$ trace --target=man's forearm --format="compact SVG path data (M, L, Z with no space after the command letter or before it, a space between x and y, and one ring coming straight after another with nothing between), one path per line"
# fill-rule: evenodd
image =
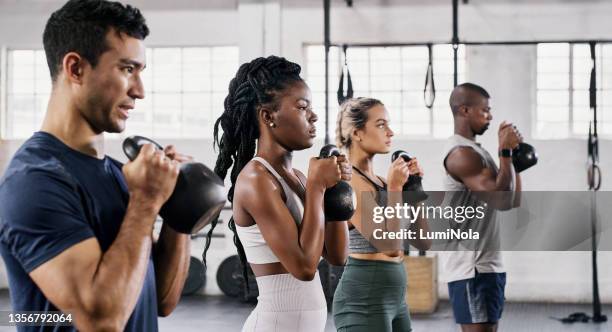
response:
M496 191L506 191L511 190L512 179L513 175L513 171L514 171L512 163L512 159L508 157L500 157L500 167L499 172L496 179Z
M188 272L190 259L190 236L187 234L178 233L165 224L162 227L158 241L155 246L154 253L154 257L156 276L156 283L158 302L159 316L167 316L173 311L180 298Z
M103 255L93 277L89 293L90 297L86 302L89 306L88 310L93 319L99 318L106 321L105 323L122 329L127 322L137 302L145 277L151 253L152 243L151 235L153 223L157 214L157 209L153 207L147 207L136 200L130 200L122 225L114 242Z
M514 200L513 205L514 207L518 207L520 206L522 189L522 182L521 177L519 173L516 173L516 181L514 191Z

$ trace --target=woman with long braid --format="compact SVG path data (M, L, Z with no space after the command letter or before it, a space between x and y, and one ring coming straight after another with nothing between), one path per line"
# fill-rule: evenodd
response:
M349 222L350 231L349 256L344 272L335 293L333 304L333 312L336 329L340 332L407 332L411 331L410 317L405 299L406 283L406 273L403 262L402 242L392 244L376 242L372 237L372 232L362 220L372 219L363 213L370 210L364 193L372 193L373 204L381 206L394 206L402 201L402 189L410 174L424 174L415 158L407 162L398 157L389 167L386 179L374 173L373 159L376 154L389 154L391 147L391 139L394 134L389 125L390 121L387 110L381 101L371 98L355 98L344 101L339 112L336 133L337 146L347 151L351 163L356 173L352 178L351 185L356 192L361 193L355 213ZM415 239L410 243L422 251L432 246L430 240ZM426 220L418 218L411 228L416 231L420 228L428 231ZM399 227L400 220L390 219L384 222L387 227Z
M255 275L259 291L258 304L243 326L243 331L324 331L327 315L326 301L316 269L322 254L331 264L343 265L347 255L348 231L346 222L324 223L323 198L326 189L336 184L341 179L350 179L351 168L344 156L324 159L312 158L309 163L308 178L292 167L292 152L313 146L317 117L311 107L311 95L308 87L300 76L300 66L279 57L272 56L265 58L258 58L241 66L230 84L222 116L216 121L214 135L220 151L214 171L223 179L233 164L228 200L232 202L233 216L229 223L241 260L247 259ZM219 128L224 131L219 141Z

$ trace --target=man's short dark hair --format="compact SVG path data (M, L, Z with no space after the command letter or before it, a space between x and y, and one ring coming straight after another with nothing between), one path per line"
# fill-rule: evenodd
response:
M490 96L488 92L482 87L476 84L475 84L467 82L465 83L460 84L456 87L461 87L468 90L475 92L488 99L490 98Z
M489 94L485 89L478 85L471 83L467 82L460 84L454 88L450 95L449 102L453 115L457 114L457 113L461 106L471 105L474 101L473 99L474 95L469 93L470 92L477 94L487 99L491 98Z
M44 48L52 80L55 81L60 71L64 56L70 52L76 52L88 61L93 68L97 65L100 55L109 49L106 40L107 32L112 28L118 33L123 33L134 38L144 40L150 32L140 11L132 6L104 0L69 0L63 7L53 13L48 20L43 35Z

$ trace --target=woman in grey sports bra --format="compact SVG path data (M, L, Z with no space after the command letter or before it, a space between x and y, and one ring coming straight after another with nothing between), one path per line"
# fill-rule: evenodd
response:
M386 180L374 174L373 157L377 154L386 154L390 152L393 133L389 126L389 117L385 106L378 100L370 98L356 98L347 100L342 104L338 117L336 136L337 145L346 150L355 171L350 184L358 195L357 211L349 222L350 231L349 256L344 272L334 295L333 308L334 321L338 331L411 331L410 317L405 299L406 279L403 257L402 242L392 243L371 242L372 233L367 224L362 224L362 213L367 213L371 210L367 201L373 201L372 206L393 206L397 203L401 203L401 191L410 174L424 175L415 158L407 163L400 157L390 165ZM431 245L430 240L415 240L410 243L421 250L427 250ZM421 228L428 231L426 220L418 219L409 229L417 231ZM401 228L400 220L385 220L385 226ZM372 199L365 199L373 192Z
M327 308L321 284L317 274L317 267L322 255L333 264L343 264L347 256L348 231L346 222L325 224L323 212L323 195L326 189L334 185L341 179L350 179L351 168L344 156L324 159L311 158L307 178L300 172L292 168L292 151L307 149L313 145L317 115L312 111L310 90L300 75L300 66L281 57L271 56L266 58L258 58L242 65L230 83L223 113L216 123L214 135L220 151L214 170L223 179L233 164L228 200L232 202L233 216L229 223L243 265L248 261L256 277L259 293L257 305L243 326L243 331L324 331L327 315ZM223 132L219 140L220 128Z

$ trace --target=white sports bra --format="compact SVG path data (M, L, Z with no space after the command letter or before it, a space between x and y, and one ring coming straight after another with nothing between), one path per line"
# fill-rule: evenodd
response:
M245 227L236 225L236 231L245 251L248 263L259 264L263 264L280 262L265 241L259 229L257 224ZM267 161L260 157L252 158L260 163L278 180L282 187L286 197L285 203L291 214L296 224L300 224L302 220L304 209L303 203L299 197L290 187L287 183L274 169Z

